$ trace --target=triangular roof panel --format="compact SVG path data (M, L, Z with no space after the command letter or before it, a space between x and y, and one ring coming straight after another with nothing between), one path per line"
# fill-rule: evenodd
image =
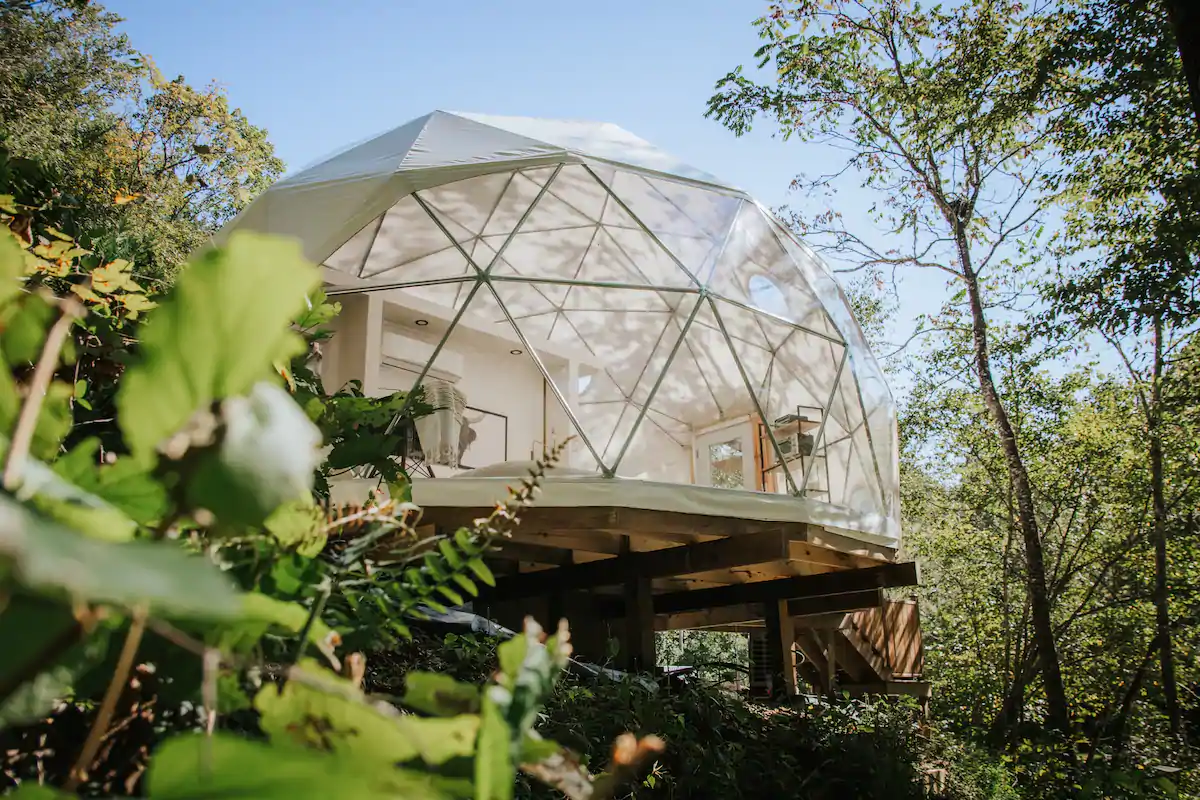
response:
M563 120L453 112L455 116L478 122L488 126L557 145L570 152L583 156L623 164L731 189L735 188L712 174L691 166L647 141L612 123L571 120Z

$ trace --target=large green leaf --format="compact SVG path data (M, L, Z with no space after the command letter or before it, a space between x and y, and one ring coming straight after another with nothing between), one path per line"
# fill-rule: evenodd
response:
M412 671L405 676L406 692L403 699L404 704L412 709L437 716L449 716L460 714L478 712L480 704L480 689L476 686L460 682L447 675L435 673Z
M0 640L8 644L0 650L0 684L14 691L0 706L0 727L42 719L57 701L68 695L75 681L89 666L102 658L107 639L107 629L102 628L86 638L68 605L20 592L10 598L0 614Z
M205 454L187 487L187 497L192 506L208 509L225 525L260 526L280 505L310 497L313 475L320 461L320 432L285 390L273 384L263 382L256 385L248 397L229 398L221 404L225 431L219 447Z
M281 693L275 685L265 686L255 698L254 705L261 715L261 726L273 742L309 747L324 751L331 751L348 760L385 764L393 764L419 757L418 744L399 726L400 714L389 715L367 704L361 693L348 682L325 670L306 667L320 681L329 685L332 691L322 691L290 679Z
M310 498L280 506L265 521L265 529L282 547L295 549L301 556L314 557L320 553L328 538L326 531L326 513Z
M428 798L438 800L453 796L438 788L432 777L391 767L368 769L360 762L297 748L273 746L225 734L206 737L196 733L170 739L152 756L147 781L148 795L155 800L297 800L304 798Z
M485 692L483 703L480 731L475 762L475 773L476 799L481 800L511 800L516 772L511 750L511 735L500 706ZM487 691L494 692L501 688L494 686Z
M325 670L303 667L307 672L329 687L327 691L295 680L289 681L281 692L273 685L264 688L255 698L255 706L262 716L261 725L274 742L314 748L337 753L343 757L383 765L420 759L433 766L473 755L480 723L478 715L466 714L444 718L423 718L401 713L391 707L370 702L350 683Z
M185 269L169 297L151 315L142 330L141 359L126 372L116 400L124 438L136 456L150 456L161 442L181 430L197 410L210 408L214 401L245 394L256 384L272 374L272 364L303 347L302 340L288 328L291 321L306 308L305 296L319 280L318 271L304 260L297 244L250 233L234 234L226 247L209 251Z
M93 438L81 443L53 463L53 471L71 485L75 496L89 505L98 506L106 503L118 509L140 524L150 525L158 521L165 512L168 502L165 488L145 467L132 458L120 458L111 465L100 465L99 459L100 440ZM39 482L38 488L30 490L40 493L67 492L62 485L42 489ZM33 476L26 476L23 489L28 488Z
M175 541L108 542L85 536L30 511L8 497L0 495L0 560L10 562L13 575L19 583L36 591L65 595L85 601L131 606L146 602L154 613L209 618L237 616L242 608L233 586L215 565L203 558L187 554Z
M249 592L241 596L242 610L238 620L218 634L221 649L234 652L242 652L253 648L271 628L280 628L292 634L300 634L307 622L311 611L298 603L285 601L257 592ZM311 625L308 635L308 641L328 657L333 656L336 639L336 633L318 618Z

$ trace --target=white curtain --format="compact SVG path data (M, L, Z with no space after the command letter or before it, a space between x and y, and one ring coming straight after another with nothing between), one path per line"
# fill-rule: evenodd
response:
M426 402L436 409L432 414L417 420L415 424L425 462L429 464L441 465L457 468L459 464L460 450L460 438L466 400L464 394L450 383L432 379L424 384Z

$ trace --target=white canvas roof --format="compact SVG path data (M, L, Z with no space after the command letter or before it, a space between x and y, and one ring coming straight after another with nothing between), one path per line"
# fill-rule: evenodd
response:
M298 238L309 260L320 263L372 218L405 194L450 180L494 172L499 165L521 162L531 166L541 163L612 163L740 194L738 190L710 174L693 167L612 123L485 115L459 112L435 111L357 145L279 182L214 237L218 245L231 229L246 228ZM341 213L330 216L328 208L337 207Z

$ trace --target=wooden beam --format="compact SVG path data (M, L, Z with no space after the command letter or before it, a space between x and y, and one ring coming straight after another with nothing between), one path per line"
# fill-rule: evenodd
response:
M789 615L795 617L835 613L842 613L865 609L882 607L884 603L883 590L878 588L859 591L789 600L788 606Z
M882 607L884 599L882 590L874 589L850 593L789 600L787 604L788 612L797 627L814 627L809 623L812 618L824 619L823 615L828 615L831 620L836 617L835 627L845 613L857 610ZM765 620L764 604L751 603L656 616L656 629L662 630L697 629L733 626Z
M493 558L515 561L556 566L565 566L574 563L571 549L507 540L503 540L500 545L499 549L489 554Z
M510 541L526 543L577 551L609 555L620 555L624 538L619 535L599 531L554 533L523 530L519 528L511 535Z
M837 569L852 569L870 567L885 563L890 563L890 560L869 555L854 554L806 541L792 541L789 548L789 555L792 560Z
M739 566L758 564L787 558L788 544L786 535L781 532L764 532L644 552L631 552L617 558L547 570L499 581L487 594L494 600L512 600L551 594L570 589L584 589L607 585L618 585L635 576L648 579L667 578Z
M655 597L655 613L672 613L731 605L787 599L803 599L828 595L846 594L876 589L909 586L918 584L918 574L915 562L903 562L886 564L865 569L825 573L662 595Z
M897 553L896 549L864 541L815 526L810 526L804 538L808 542L842 552L891 561L895 559Z
M805 657L808 668L803 670L812 689L817 694L827 694L830 690L828 683L829 669L824 646L812 630L797 630L795 642Z
M915 561L885 564L867 569L834 572L655 595L655 614L666 615L783 599L808 599L833 595L849 595L876 589L911 586L920 582ZM608 617L621 617L625 613L620 598L607 598L598 605L598 611Z

